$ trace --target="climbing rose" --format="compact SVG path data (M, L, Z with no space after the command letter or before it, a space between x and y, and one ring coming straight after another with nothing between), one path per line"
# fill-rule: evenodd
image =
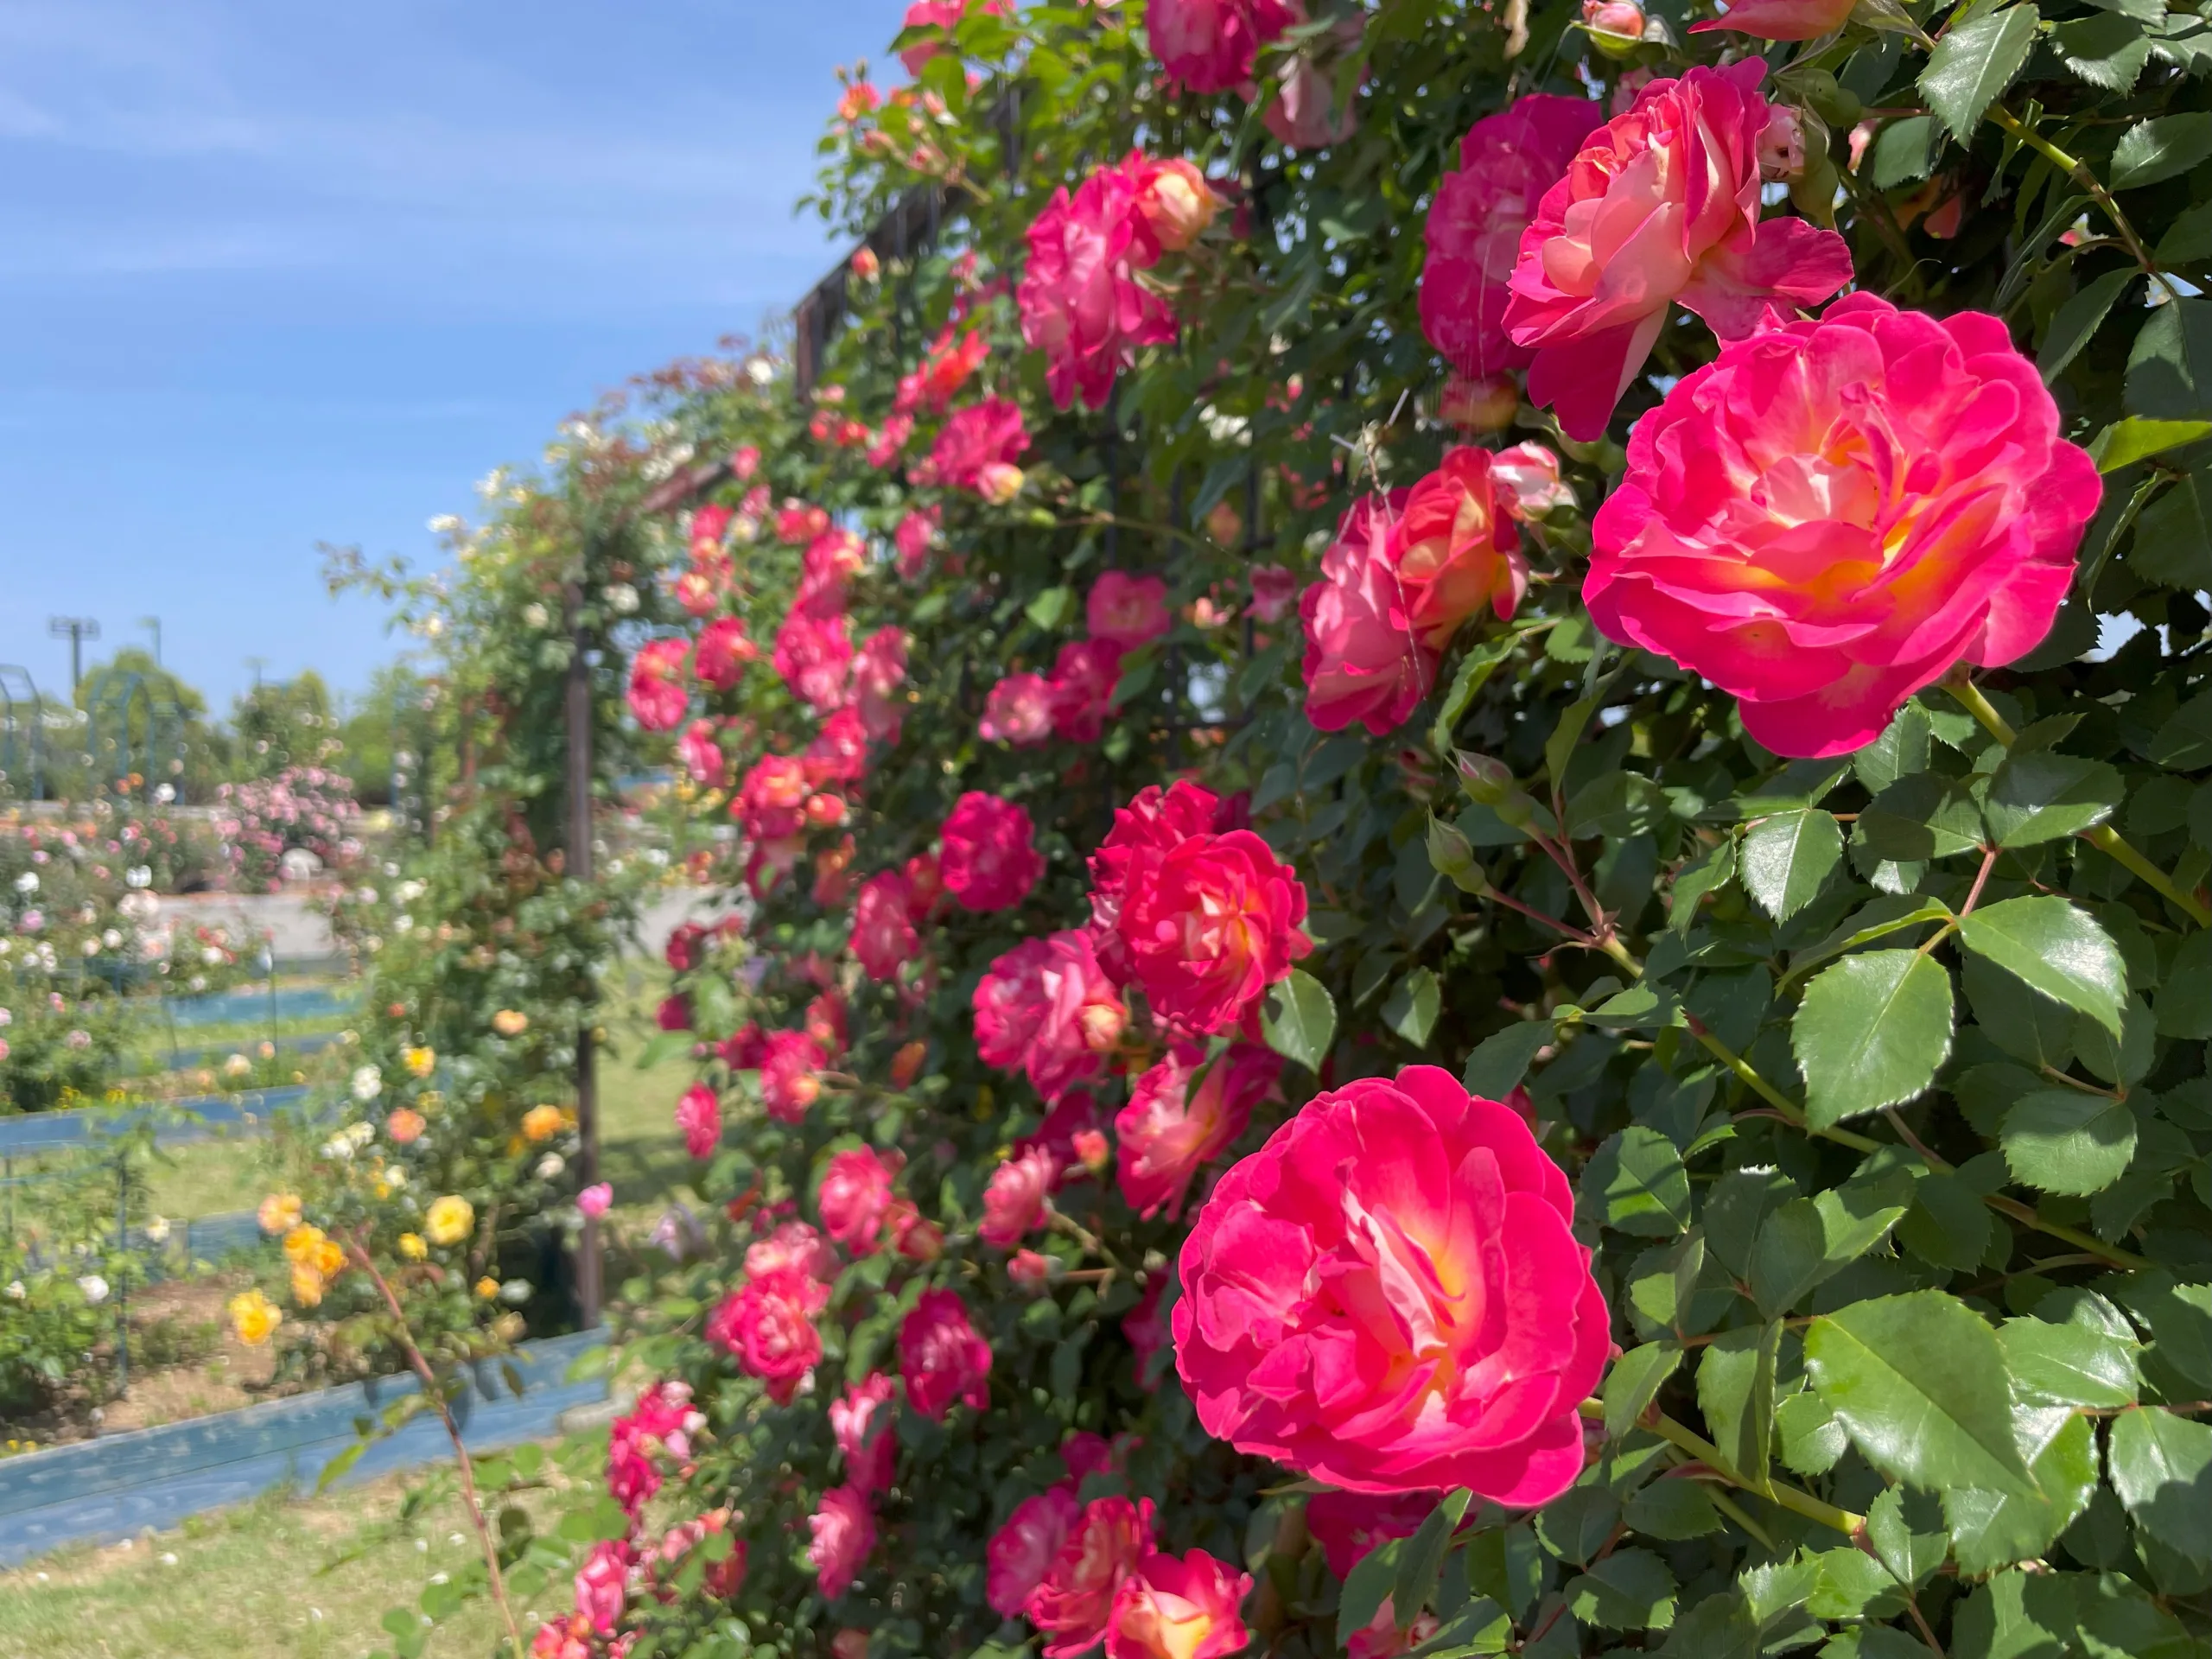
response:
M893 745L898 742L901 726L901 707L896 695L906 680L909 636L898 626L887 626L875 631L863 643L851 663L851 688L856 701L861 726L869 737Z
M965 909L980 912L1003 910L1020 903L1043 873L1043 860L1033 846L1033 825L1026 808L980 791L963 793L944 824L941 868L944 887Z
M712 720L702 719L693 721L677 741L678 754L689 775L698 784L707 786L717 786L726 781L727 760L715 740L717 728Z
M718 1096L713 1086L702 1082L687 1090L680 1098L675 1111L675 1122L683 1135L688 1154L697 1160L710 1157L720 1142L722 1123Z
M1277 141L1291 150L1313 149L1345 141L1357 129L1357 113L1349 102L1340 108L1336 102L1336 79L1343 60L1358 46L1363 30L1360 14L1342 17L1336 26L1283 60L1274 72L1277 88L1262 111L1262 123ZM1304 22L1302 0L1289 0L1294 6ZM1363 85L1367 76L1363 67L1358 81Z
M1509 1106L1472 1096L1442 1069L1416 1066L1321 1094L1217 1184L1180 1252L1182 1296L1172 1316L1178 1368L1202 1425L1215 1437L1350 1491L1389 1492L1465 1486L1484 1499L1516 1508L1541 1505L1571 1485L1584 1465L1579 1404L1598 1383L1610 1349L1607 1306L1571 1229L1574 1199L1567 1179Z
M898 1442L888 1408L893 1394L893 1379L878 1370L849 1385L844 1395L829 1404L828 1414L836 1443L844 1460L847 1484L865 1497L890 1486Z
M743 620L734 617L721 617L711 622L703 629L697 642L695 663L696 671L702 681L718 690L728 690L736 683L745 664L758 658L758 646L747 637Z
M707 1340L734 1354L744 1373L763 1380L771 1398L779 1404L789 1404L823 1350L813 1318L828 1302L828 1287L818 1279L791 1268L761 1275L751 1275L713 1311L706 1325Z
M1030 442L1018 405L1005 398L991 397L955 411L942 429L929 456L909 471L912 481L919 486L962 489L982 493L985 468L1010 464L1028 448Z
M985 1243L1009 1250L1031 1231L1044 1224L1046 1205L1059 1172L1052 1155L1040 1147L1033 1147L1001 1162L990 1178L983 1196L984 1217L977 1229L977 1236Z
M635 1548L627 1539L603 1541L594 1546L573 1579L576 1610L588 1619L593 1630L602 1636L612 1634L627 1603L627 1573L635 1559Z
M1015 294L1025 341L1046 357L1046 386L1057 407L1066 410L1078 397L1089 409L1103 406L1119 370L1133 362L1137 346L1173 341L1176 334L1173 312L1164 299L1136 281L1133 271L1157 257L1158 245L1138 204L1147 162L1135 154L1122 165L1096 168L1072 194L1060 186L1027 231L1029 257Z
M1536 351L1528 385L1531 401L1554 405L1564 432L1580 442L1599 438L1620 397L1642 367L1675 300L1699 314L1725 342L1758 330L1773 308L1817 304L1853 276L1849 249L1840 236L1792 216L1761 220L1758 146L1770 111L1758 88L1766 65L1755 57L1722 70L1694 66L1681 77L1649 82L1629 111L1592 136L1560 181L1547 192L1521 242L1505 321L1514 341Z
M1996 318L1967 311L1938 321L1862 292L1837 302L1821 317L1734 343L1681 382L1632 432L1625 480L1597 514L1585 599L1607 636L1665 655L1740 698L1745 731L1778 754L1823 758L1852 751L1878 737L1902 703L1959 663L1995 667L2022 657L2044 639L2073 578L2078 542L2101 496L2096 469L2083 450L2061 438L2055 402Z
M984 712L978 725L979 734L988 741L1003 741L1018 747L1044 743L1052 734L1054 700L1050 685L1043 677L1031 671L1004 676L988 693Z
M1306 588L1300 607L1306 647L1302 665L1307 719L1319 729L1336 732L1357 721L1378 737L1402 725L1433 684L1440 655L1414 632L1394 557L1395 528L1409 492L1397 490L1386 499L1363 496L1343 516L1335 539L1322 558L1322 579Z
M842 615L846 607L846 591L849 578L866 566L865 546L855 532L841 526L824 530L810 542L803 556L802 575L792 602L792 611L824 622Z
M1506 335L1504 320L1510 277L1523 232L1546 193L1563 176L1575 153L1602 118L1599 105L1586 99L1535 92L1519 99L1510 109L1477 121L1460 143L1459 169L1443 177L1428 212L1419 306L1422 328L1429 340L1463 375L1479 378L1528 365L1532 354Z
M830 1159L817 1190L817 1203L825 1233L857 1256L875 1252L891 1202L893 1167L872 1148L862 1147L839 1152Z
M1020 1503L987 1544L987 1602L1003 1617L1011 1618L1023 1610L1060 1551L1082 1507L1071 1485L1064 1482Z
M1116 810L1112 828L1090 861L1092 943L1101 966L1116 983L1128 984L1132 974L1119 929L1120 912L1133 883L1147 880L1160 857L1188 838L1235 827L1226 803L1189 779L1179 779L1164 791L1158 785L1146 786L1125 807Z
M978 1411L989 1404L988 1378L992 1359L990 1346L971 1324L965 1306L957 1292L940 1289L925 1292L902 1322L897 1340L909 1403L933 1421L942 1422L956 1397Z
M1391 550L1408 624L1423 644L1440 653L1463 621L1487 608L1503 620L1512 618L1527 582L1528 567L1516 524L1497 495L1491 451L1462 446L1446 452L1439 468L1412 486L1391 536Z
M760 1065L763 1101L770 1116L787 1123L801 1122L820 1091L819 1071L827 1064L827 1057L817 1042L804 1031L778 1031L767 1034L766 1052Z
M905 12L902 29L931 26L949 31L960 22L975 0L913 0ZM944 48L938 41L928 41L900 50L899 56L910 76L919 76L924 67ZM1004 15L1010 10L1007 0L982 0L982 13Z
M1562 481L1559 456L1538 443L1521 442L1491 456L1491 476L1500 505L1516 518L1524 521L1540 518L1559 505L1572 507L1576 501L1573 488Z
M747 838L756 841L773 841L798 835L804 826L803 805L811 791L803 762L795 757L768 755L757 761L741 779L731 805L732 815L741 818Z
M937 510L933 509L910 511L900 519L893 534L897 554L896 567L900 577L912 581L921 574L928 552L938 533Z
M901 874L887 870L870 878L862 887L855 902L849 947L869 978L881 982L894 980L900 967L919 952L919 937L911 913L909 889Z
M690 647L680 638L655 639L640 647L632 661L627 695L630 711L639 726L649 731L673 730L683 720L690 697L683 679L684 660Z
M1086 598L1086 622L1093 638L1110 641L1125 649L1133 649L1167 632L1173 623L1166 602L1166 584L1161 577L1149 575L1132 577L1121 571L1109 569L1100 575Z
M1255 1044L1237 1043L1209 1065L1204 1046L1180 1043L1136 1081L1130 1100L1114 1120L1118 1146L1120 1188L1126 1201L1147 1220L1165 1208L1172 1219L1179 1217L1190 1186L1199 1170L1224 1150L1245 1129L1255 1105L1274 1086L1282 1065L1279 1056ZM1205 1074L1193 1095L1191 1085L1203 1067Z
M1128 1024L1128 1013L1111 981L1100 968L1090 936L1083 930L1066 930L1043 939L1027 939L995 960L978 984L973 998L978 1055L988 1064L1009 1069L1020 1066L1046 1100L1056 1100L1075 1084L1096 1075Z
M1802 41L1841 30L1854 10L1855 0L1733 0L1723 16L1692 24L1689 32L1704 32L1719 29L1733 30L1770 41Z
M1103 736L1104 720L1112 709L1112 694L1118 683L1122 647L1112 640L1094 639L1064 643L1058 650L1049 686L1052 696L1052 721L1054 733L1067 741L1092 744Z
M611 1426L607 1466L608 1493L634 1518L663 1484L663 1477L656 1459L664 1453L679 1461L690 1458L691 1436L705 1425L704 1416L692 1408L690 1386L682 1381L658 1381L641 1393L631 1412L616 1417Z
M809 782L817 786L859 782L868 772L868 733L860 713L849 706L832 713L800 758ZM830 821L842 821L842 814Z
M842 614L821 621L794 608L777 631L772 664L794 695L819 715L832 712L843 703L853 651Z
M817 1511L809 1518L810 1541L807 1550L808 1560L817 1569L818 1587L824 1599L834 1599L849 1588L875 1544L875 1525L865 1495L848 1484L825 1491Z
M1195 164L1180 156L1145 162L1137 174L1135 208L1156 248L1165 251L1182 251L1201 235L1217 213L1222 202Z
M1297 605L1300 589L1294 573L1282 567L1270 565L1255 567L1250 575L1252 615L1260 622L1273 623L1281 620Z
M1271 42L1301 18L1300 10L1285 0L1152 0L1144 22L1147 38L1166 75L1194 93L1211 94L1233 90L1253 79L1259 47Z
M1354 1566L1382 1542L1412 1535L1435 1507L1442 1494L1432 1491L1389 1495L1332 1491L1313 1494L1307 1501L1306 1519L1312 1537L1321 1545L1329 1571L1339 1579L1347 1578Z
M953 339L957 324L950 322L928 350L921 365L899 381L893 406L899 419L917 408L939 415L988 356L988 345L981 330L973 327L956 345Z
M1106 1659L1223 1659L1244 1649L1251 1638L1238 1611L1254 1580L1200 1549L1179 1558L1162 1553L1147 1554L1122 1581L1114 1599L1106 1643Z
M757 1280L785 1270L813 1277L826 1285L836 1280L842 1268L835 1251L814 1228L804 1221L793 1220L784 1223L766 1238L757 1240L747 1248L743 1262L746 1273Z
M1107 1634L1116 1593L1123 1582L1153 1544L1153 1504L1114 1495L1093 1500L1084 1508L1024 1611L1039 1632L1050 1638L1043 1649L1045 1659L1071 1659L1093 1647Z

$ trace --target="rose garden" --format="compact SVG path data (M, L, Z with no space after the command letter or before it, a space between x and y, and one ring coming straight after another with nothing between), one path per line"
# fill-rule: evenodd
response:
M562 431L534 472L495 474L435 575L347 567L430 651L422 835L355 863L329 903L359 1008L255 1176L258 1238L226 1281L231 1337L303 1384L416 1379L323 1479L419 1419L448 1458L511 1356L588 1332L601 1421L437 1467L401 1503L459 1506L452 1567L381 1585L391 1613L334 1650L640 1659L1586 1656L2185 1659L2212 1635L2212 22L2164 0L922 0L880 68L832 86L815 207L855 250L766 340L658 372ZM650 1195L607 1147L608 1115L642 1093L665 1168ZM49 1348L92 1344L78 1274L48 1265Z

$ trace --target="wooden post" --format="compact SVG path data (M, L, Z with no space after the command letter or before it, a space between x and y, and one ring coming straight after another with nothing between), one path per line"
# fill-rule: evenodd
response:
M582 592L579 584L570 583L566 594L572 651L565 690L567 818L565 876L582 884L594 880L593 832L593 690L588 639L582 621ZM577 1176L580 1189L595 1184L599 1178L597 1105L592 1015L587 1010L576 1033ZM577 1291L585 1328L596 1327L601 1317L602 1298L601 1266L598 1217L584 1216L576 1262Z

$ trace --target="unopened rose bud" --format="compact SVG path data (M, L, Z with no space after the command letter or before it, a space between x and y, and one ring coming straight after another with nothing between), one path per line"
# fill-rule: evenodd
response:
M1195 165L1179 156L1158 163L1137 199L1135 206L1161 247L1169 251L1183 251L1206 229L1222 204Z
M1020 468L1006 461L988 463L980 470L977 479L977 490L985 500L994 505L1007 505L1019 495L1025 481L1025 475Z
M1439 418L1473 433L1483 434L1503 431L1512 424L1520 404L1520 388L1510 375L1500 374L1479 378L1453 375L1446 383L1439 404Z
M1583 0L1583 23L1600 49L1618 56L1642 40L1645 25L1644 12L1630 0Z
M1478 893L1487 885L1467 839L1455 826L1433 816L1428 821L1427 849L1432 867L1464 891Z
M891 1078L894 1087L903 1090L911 1085L918 1073L926 1054L927 1044L918 1039L904 1045L895 1052L891 1067Z
M1008 1260L1007 1275L1017 1285L1033 1292L1045 1288L1050 1283L1053 1264L1051 1260L1033 1250L1021 1249Z
M1107 1136L1096 1128L1077 1130L1072 1137L1073 1148L1079 1161L1094 1174L1103 1173L1111 1161L1111 1149Z
M846 822L848 807L842 798L826 793L817 793L808 797L802 808L809 822L817 827L834 827Z
M873 249L863 245L851 257L850 266L854 275L861 281L871 283L876 280L880 273L880 261Z
M1783 181L1796 178L1806 169L1806 141L1803 122L1798 111L1786 105L1772 105L1758 141L1757 152L1762 177L1769 181Z
M1517 786L1509 768L1491 757L1459 751L1456 760L1463 791L1476 803L1491 808L1503 822L1519 828L1533 821L1535 803Z

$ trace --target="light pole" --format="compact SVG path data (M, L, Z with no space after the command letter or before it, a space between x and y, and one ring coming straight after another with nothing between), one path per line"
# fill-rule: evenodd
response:
M157 667L162 666L162 620L156 616L148 616L139 619L139 626L149 630L152 639L154 660Z
M51 637L69 639L71 645L73 703L81 681L81 645L86 638L96 641L101 638L100 626L97 620L89 618L56 616L49 619L49 633Z
M267 659L260 657L249 657L244 659L253 673L255 688L257 694L261 690L263 683L262 671L266 664Z

